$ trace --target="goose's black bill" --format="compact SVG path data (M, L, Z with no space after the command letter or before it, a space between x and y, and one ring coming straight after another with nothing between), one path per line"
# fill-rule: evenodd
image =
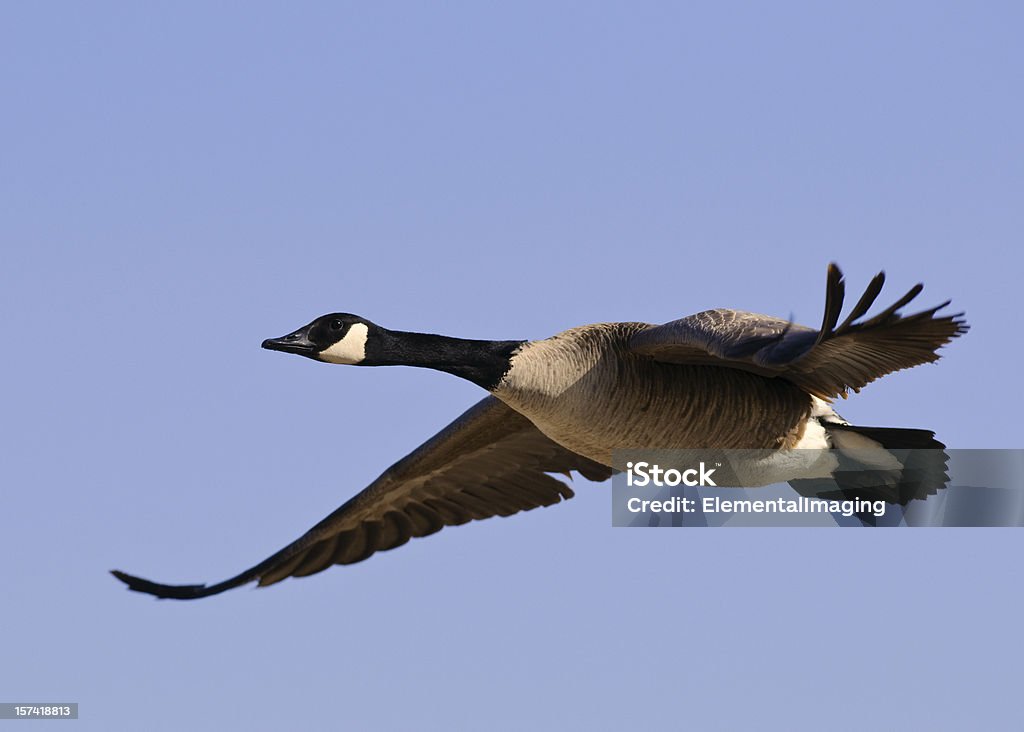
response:
M314 355L318 350L315 344L309 340L307 327L278 338L267 339L263 341L262 347L266 349L308 356Z

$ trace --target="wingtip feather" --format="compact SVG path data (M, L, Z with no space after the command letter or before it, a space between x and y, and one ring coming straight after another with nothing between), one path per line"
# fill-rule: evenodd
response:
M154 582L117 570L110 570L111 574L126 585L128 590L152 595L160 599L194 599L209 594L207 585L166 585Z
M838 321L845 296L845 287L842 272L835 262L829 264L827 275L825 310L821 328L816 342L820 342L832 333Z

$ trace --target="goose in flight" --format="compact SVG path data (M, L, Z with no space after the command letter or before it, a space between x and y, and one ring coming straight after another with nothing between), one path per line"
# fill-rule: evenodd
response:
M163 598L192 599L209 596L255 581L261 586L316 573L336 564L351 564L453 525L553 505L574 495L568 486L551 475L577 472L593 482L611 477L613 450L643 448L752 448L782 455L797 448L826 448L865 444L886 448L942 448L929 430L849 426L829 403L891 372L938 360L937 349L968 330L960 315L937 314L947 303L908 316L898 313L923 289L920 283L874 317L863 319L883 288L884 272L877 275L841 323L845 282L837 265L829 265L823 321L818 330L773 317L726 309L712 309L661 325L638 322L603 323L577 327L538 341L488 341L388 330L360 316L343 313L325 315L286 336L264 341L263 347L329 363L366 366L405 365L439 370L469 380L490 393L295 541L248 570L217 584L166 585L113 570L129 589Z

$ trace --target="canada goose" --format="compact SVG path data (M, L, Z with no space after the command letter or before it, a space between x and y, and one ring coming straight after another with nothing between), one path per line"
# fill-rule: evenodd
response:
M825 448L849 439L887 447L943 447L925 430L854 427L841 420L829 402L889 373L939 359L935 350L969 329L960 314L937 316L944 304L906 317L897 313L923 289L920 284L874 318L861 320L881 291L885 273L878 274L840 325L845 283L835 264L828 268L824 319L819 331L773 317L725 309L709 310L659 326L634 321L580 326L540 341L487 341L387 330L356 314L327 314L286 336L264 341L263 347L330 363L370 366L405 365L438 369L469 380L491 393L295 541L256 566L215 585L165 585L113 571L132 590L177 600L205 597L257 580L260 586L320 572L334 564L351 564L448 526L550 505L573 496L572 490L549 474L576 471L592 481L606 480L612 473L612 451L623 447L752 448L783 454L799 447Z

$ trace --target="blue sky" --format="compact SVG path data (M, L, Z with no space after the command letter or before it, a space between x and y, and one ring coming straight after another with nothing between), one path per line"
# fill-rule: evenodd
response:
M79 729L478 729L658 727L819 729L1018 729L1022 534L1011 530L839 531L832 530L644 531L611 529L608 486L576 481L577 498L563 506L451 529L359 565L257 591L245 588L197 603L158 602L126 591L105 572L115 567L171 583L217 581L255 563L293 539L479 398L477 388L441 373L408 369L344 369L259 350L259 343L333 310L359 313L387 327L496 339L540 338L577 324L608 320L664 321L720 305L820 323L826 263L840 262L853 289L884 267L892 296L923 280L923 305L953 298L973 326L940 363L887 377L840 407L854 423L931 428L951 447L1020 447L1020 245L1024 211L1024 56L1018 3L809 3L475 4L7 4L0 12L0 219L4 378L2 511L0 701L79 701Z

